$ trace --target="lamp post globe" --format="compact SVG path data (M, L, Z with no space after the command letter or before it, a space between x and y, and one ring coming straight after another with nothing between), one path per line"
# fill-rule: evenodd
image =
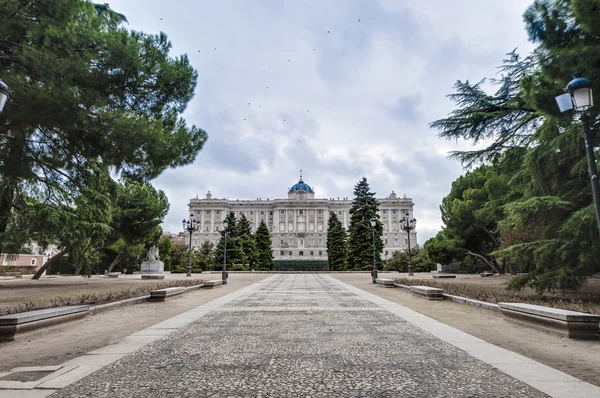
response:
M403 231L407 232L408 254L409 261L408 262L408 275L413 277L413 272L412 259L410 247L410 232L416 228L416 218L409 219L409 213L406 213L404 217L400 221L400 227Z
M377 283L378 274L376 258L376 254L375 235L375 229L377 221L375 217L374 217L370 219L370 224L372 228L373 258L372 282L375 284Z
M6 103L10 100L11 96L10 90L9 89L7 85L0 79L0 112L2 112Z
M594 147L596 146L598 137L598 129L592 131L590 119L589 110L594 106L593 95L592 81L586 78L578 77L569 82L565 90L566 93L555 97L561 113L572 109L580 114L580 120L582 125L586 154L591 183L593 202L595 206L597 225L600 231L600 183L598 175Z
M571 95L571 99L573 104L573 108L577 111L582 112L586 111L592 107L593 107L593 94L592 83L590 79L580 77L572 80L566 87L565 91Z
M226 217L223 221L224 233L224 255L222 271L222 285L227 284L227 275L228 277L227 270L226 262L227 260L227 233L229 222L229 221Z
M196 231L199 224L199 220L194 219L194 214L190 212L190 218L187 220L183 219L182 222L183 229L189 233L188 259L187 272L186 277L191 277L192 275L191 257L192 249L192 240L193 232Z

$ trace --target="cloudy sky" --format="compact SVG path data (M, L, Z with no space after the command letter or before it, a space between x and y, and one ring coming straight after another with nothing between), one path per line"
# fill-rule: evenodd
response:
M433 235L441 228L439 202L449 191L452 181L463 172L459 163L447 159L448 152L469 144L440 140L427 124L453 110L447 97L457 80L478 81L485 77L494 77L505 54L515 48L523 55L532 49L523 28L522 15L529 2L521 0L218 0L143 0L112 0L111 8L126 15L132 29L153 33L165 32L173 44L172 55L188 54L200 77L195 96L184 115L188 122L207 130L209 140L192 165L164 172L153 184L168 194L172 206L163 226L166 231L179 232L181 219L187 216L187 200L210 190L214 197L231 199L282 198L298 179L298 169L304 169L304 180L315 189L317 197L351 197L354 184L364 175L373 189L382 198L393 191L414 199L420 244Z

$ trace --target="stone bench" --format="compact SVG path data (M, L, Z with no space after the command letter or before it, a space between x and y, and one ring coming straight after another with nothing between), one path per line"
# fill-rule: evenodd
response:
M442 274L434 274L431 276L435 279L443 279L456 278L456 275Z
M206 288L212 288L216 286L224 284L222 279L218 279L216 280L211 280L203 282L203 287Z
M537 329L555 333L569 338L586 339L594 339L598 338L600 315L596 315L542 306L536 305L517 303L498 303L499 309L507 320L523 325L533 327Z
M0 341L13 341L16 335L31 330L64 322L85 317L88 313L89 306L85 305L79 306L67 306L31 311L8 315L0 316Z
M164 301L168 297L176 296L185 292L185 287L170 287L172 288L167 288L154 290L150 292L150 297L151 301Z
M108 273L107 272L106 277L113 278L118 278L121 273L119 272L110 272L112 273Z
M410 291L414 294L427 298L429 300L443 300L443 295L444 291L441 289L425 286L411 286Z
M489 277L494 275L494 273L488 272L487 272L480 273L480 276L483 277Z
M383 287L392 288L394 287L394 280L390 279L383 279L377 278L376 281L377 284L383 286Z

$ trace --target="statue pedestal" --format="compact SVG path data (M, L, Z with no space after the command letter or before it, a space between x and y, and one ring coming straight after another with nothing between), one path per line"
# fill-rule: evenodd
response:
M165 279L164 268L164 262L157 260L145 260L141 265L141 279Z

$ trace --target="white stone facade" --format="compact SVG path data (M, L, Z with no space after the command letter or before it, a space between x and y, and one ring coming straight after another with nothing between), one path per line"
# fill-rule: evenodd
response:
M209 191L205 198L191 199L189 205L190 214L200 222L199 231L192 234L192 247L199 247L206 239L217 244L223 225L222 221L232 210L238 220L243 214L250 221L253 231L264 221L271 233L272 247L275 260L327 260L326 244L328 219L330 212L334 212L347 230L350 220L350 209L352 200L348 198L326 199L315 198L314 190L304 182L301 175L300 180L289 190L287 199L232 200L213 198ZM400 230L400 220L408 213L408 218L413 218L413 204L412 199L405 197L399 199L393 191L387 198L378 198L380 205L379 215L384 229L384 245L383 258L389 258L394 251L407 249L408 245L407 232ZM413 230L410 237L411 245L417 244L417 232Z

